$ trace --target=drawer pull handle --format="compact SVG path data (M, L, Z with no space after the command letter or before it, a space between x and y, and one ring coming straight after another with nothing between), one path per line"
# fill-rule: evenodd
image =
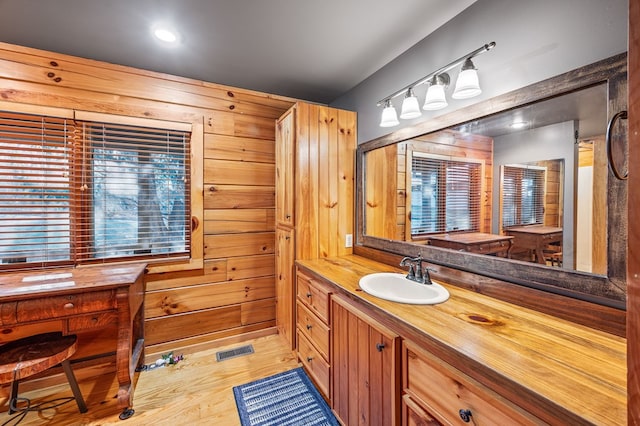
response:
M72 303L67 303L63 305L63 308L66 309L70 309L74 308L74 304Z
M312 325L308 324L306 326L307 330L311 330L312 329Z
M377 343L376 346L376 348L378 352L383 352L381 351L385 348L385 344L383 343Z
M313 357L309 357L311 356L307 357L307 361L310 362L313 360Z
M470 422L472 415L471 410L467 409L460 409L459 411L459 415L463 422L467 423Z
M309 291L306 295L307 299L308 298L312 297L312 293L310 292Z

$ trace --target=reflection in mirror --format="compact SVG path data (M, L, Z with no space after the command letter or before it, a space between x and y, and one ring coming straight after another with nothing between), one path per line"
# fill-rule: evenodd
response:
M603 274L607 272L606 198L607 170L604 142L607 114L607 86L603 83L567 94L375 149L366 152L364 162L364 235L495 256L556 268Z

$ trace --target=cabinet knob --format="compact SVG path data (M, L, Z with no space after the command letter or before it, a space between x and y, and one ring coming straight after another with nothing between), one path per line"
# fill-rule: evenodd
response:
M378 352L383 352L381 351L385 348L385 344L383 343L377 343L376 346L376 348Z
M308 298L312 297L312 293L310 292L309 291L306 295L307 299Z
M66 309L70 309L74 308L74 304L72 303L67 303L63 305L63 308Z
M291 217L291 215L290 214L286 214L285 217L286 219L290 219Z
M308 358L307 356L307 361L310 362L313 360L313 357L309 356Z
M312 329L312 325L308 324L306 326L307 330L311 330Z
M472 415L471 410L467 409L460 409L459 411L459 415L463 422L467 423L470 422Z
M290 236L286 236L285 239L286 240L288 240L286 241L290 240Z

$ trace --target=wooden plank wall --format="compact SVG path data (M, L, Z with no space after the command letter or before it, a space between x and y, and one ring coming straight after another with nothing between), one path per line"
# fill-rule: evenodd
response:
M366 152L365 165L366 174L365 191L365 225L364 234L372 236L390 239L399 239L402 234L398 231L397 216L400 203L404 209L405 201L403 196L401 201L398 196L398 179L400 175L399 166L400 161L398 158L401 144L393 144L385 147ZM404 143L401 149L404 153Z
M239 334L271 330L275 323L274 300L274 184L274 157L275 139L274 120L295 103L293 99L120 66L49 52L0 43L0 98L4 109L13 102L44 107L56 107L174 121L201 121L204 127L203 158L193 160L193 167L203 168L204 183L203 205L191 205L196 209L204 209L204 268L148 275L145 301L147 352L162 352ZM80 341L93 342L86 355L109 347L110 335L82 335ZM35 332L30 330L16 331L16 335Z
M345 236L354 233L354 196L356 129L356 113L348 111L300 102L296 105L297 140L295 175L296 186L295 203L296 232L295 241L296 259L313 259L351 254L352 248L345 245Z

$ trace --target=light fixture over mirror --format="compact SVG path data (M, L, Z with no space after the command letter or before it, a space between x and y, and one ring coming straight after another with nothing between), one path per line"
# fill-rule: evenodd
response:
M443 73L432 78L430 85L428 89L423 107L424 110L437 110L442 109L448 106L445 94L445 88L449 85L450 79L449 75L447 73Z
M400 118L405 119L411 119L419 117L422 114L420 110L418 101L413 91L413 88L409 88L406 93L404 100L403 100Z
M479 95L481 91L477 71L471 59L480 54L490 50L495 46L496 42L491 42L430 73L424 77L384 98L377 103L378 106L384 106L380 127L390 127L400 124L397 119L391 119L395 113L391 100L405 93L400 116L401 119L413 119L422 115L414 91L414 87L430 82L423 107L424 110L438 110L448 106L445 91L450 82L450 77L447 72L462 63L461 71L458 76L454 93L451 95L455 99L466 99Z
M470 58L467 58L462 67L456 83L456 86L451 98L458 99L465 99L474 97L480 95L481 91L477 70Z
M392 105L390 100L387 100L384 107L381 120L380 127L391 127L395 126L399 124L397 113L395 107Z

